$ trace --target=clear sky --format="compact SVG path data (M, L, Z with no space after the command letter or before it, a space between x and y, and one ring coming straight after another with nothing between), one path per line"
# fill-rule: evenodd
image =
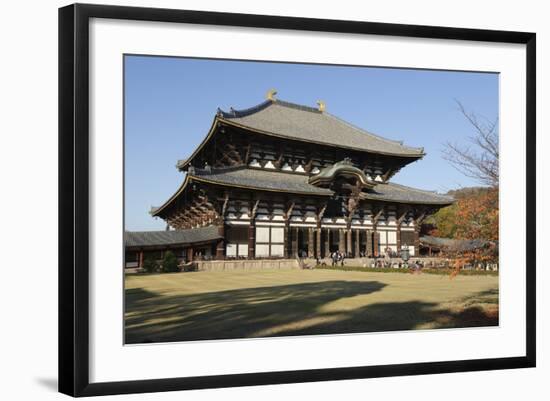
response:
M316 65L155 57L125 56L125 221L127 230L163 230L166 224L160 219L153 219L148 212L151 206L160 206L175 192L184 179L184 173L178 172L175 166L178 159L184 159L193 151L207 134L218 107L224 110L248 108L264 101L266 92L273 87L277 90L279 99L315 107L318 99L325 101L327 111L355 125L390 139L403 140L406 145L424 148L427 154L424 158L405 167L391 180L397 183L440 192L478 184L459 173L442 157L443 144L448 141L467 144L467 138L473 134L472 128L458 109L455 99L459 100L468 110L492 120L498 117L498 74Z

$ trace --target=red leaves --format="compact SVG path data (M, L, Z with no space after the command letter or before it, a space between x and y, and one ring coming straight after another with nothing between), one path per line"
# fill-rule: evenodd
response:
M498 188L490 188L490 189L469 195L460 199L453 205L440 210L435 216L436 229L431 232L431 235L450 238L461 239L481 239L494 241L498 241L499 229L499 207Z

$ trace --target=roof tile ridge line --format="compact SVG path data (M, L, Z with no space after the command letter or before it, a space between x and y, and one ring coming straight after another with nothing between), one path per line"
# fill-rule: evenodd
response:
M291 108L299 110L311 112L317 114L322 114L322 112L317 108L310 106L300 104L280 99L276 99L273 104L281 105L279 106Z
M426 190L408 186L405 185L392 182L387 182L385 183L380 183L378 184L383 184L401 187L402 188L411 190L428 194L435 194L439 196L446 197L450 199L454 199L454 198L448 195L442 194L436 191Z
M229 118L227 119L244 117L255 113L262 110L276 102L268 99L263 102L248 108L238 110L231 107L229 112L225 111L220 108L217 109L217 114L224 118Z
M352 128L360 131L373 137L389 143L396 144L402 146L402 147L419 151L423 153L424 149L423 147L414 147L406 145L403 145L403 141L399 140L392 140L373 133L351 123L335 115L326 111L322 113L328 116L326 117L330 117Z

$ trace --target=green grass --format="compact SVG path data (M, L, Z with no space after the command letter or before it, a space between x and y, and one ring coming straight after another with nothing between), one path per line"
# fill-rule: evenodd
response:
M307 270L235 271L134 275L126 276L125 322L127 343L157 342L317 334L328 334L498 325L498 276L459 276L453 279L443 275L422 274L418 275L389 272L347 271L324 269Z

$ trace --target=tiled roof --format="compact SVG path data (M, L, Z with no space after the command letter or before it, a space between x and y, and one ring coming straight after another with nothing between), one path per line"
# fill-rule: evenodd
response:
M307 175L302 175L262 169L243 168L225 170L219 169L210 171L198 169L189 174L191 179L195 178L201 181L217 184L261 190L276 191L292 193L330 196L334 193L329 189L319 187L309 184ZM424 204L445 205L453 203L453 198L435 193L391 183L378 183L374 188L363 192L363 198L368 199L402 203L413 203Z
M447 205L453 203L454 198L434 192L422 190L397 184L393 183L379 183L372 189L363 193L365 199L392 201L402 203L432 204L437 205Z
M405 147L401 142L389 140L352 125L326 112L322 112L318 109L278 100L268 100L260 104L245 110L218 111L218 116L225 120L248 128L277 136L362 151L368 151L377 153L418 158L424 155L423 148Z
M196 228L183 230L165 231L141 231L143 232L126 231L124 237L125 247L132 247L171 245L188 244L211 241L222 238L218 232L218 228L214 226L207 226L209 227Z
M196 178L199 180L218 184L234 186L260 190L277 191L302 194L321 195L331 195L332 191L328 189L316 187L308 183L308 176L261 169L241 168L239 169L213 170L210 172L203 170L195 169L194 173L190 173L190 178Z

